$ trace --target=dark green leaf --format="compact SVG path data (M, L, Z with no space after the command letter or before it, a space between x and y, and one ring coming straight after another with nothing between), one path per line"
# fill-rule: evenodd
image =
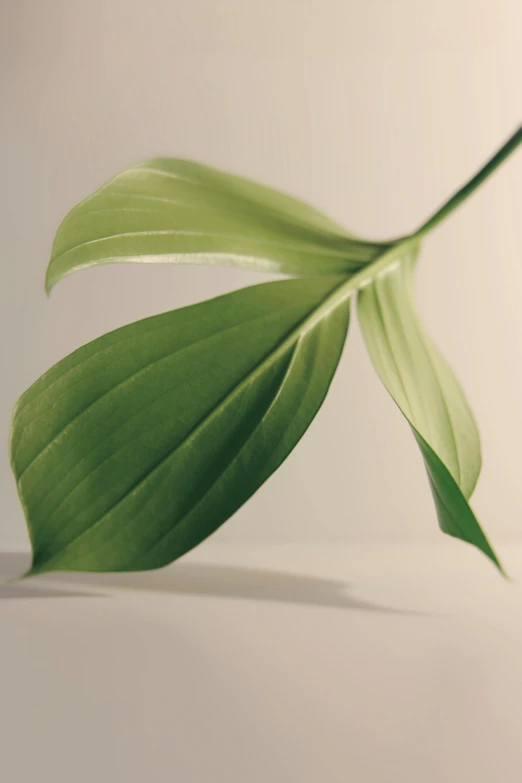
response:
M447 533L477 546L500 568L499 562L467 501L473 492L481 467L480 440L473 416L461 389L452 372L421 327L413 302L413 277L417 248L413 248L400 260L360 291L358 298L358 313L366 345L378 374L411 426L424 457L441 529Z
M195 163L177 159L157 158L123 172L72 210L63 221L56 235L46 279L47 289L73 271L105 263L126 262L152 263L161 262L228 265L295 275L350 275L375 258L386 246L381 243L367 242L354 238L326 217L300 201L247 180Z
M21 397L14 414L11 443L11 459L28 522L33 548L33 573L54 570L145 570L165 565L200 543L239 508L283 462L307 429L323 401L336 368L345 339L349 316L349 299L340 280L317 277L259 285L123 327L84 346L53 367Z

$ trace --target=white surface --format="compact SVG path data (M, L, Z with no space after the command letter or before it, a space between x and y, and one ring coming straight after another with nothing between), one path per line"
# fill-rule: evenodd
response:
M520 0L109 0L0 0L0 215L0 367L0 495L2 499L0 547L27 546L24 520L8 465L5 446L11 409L18 395L54 362L85 342L118 325L264 279L244 271L195 268L104 268L71 276L46 300L42 284L54 232L67 209L123 167L155 154L191 157L256 178L309 200L363 236L387 237L414 229L502 143L520 121L520 95L522 7ZM477 512L495 543L500 536L520 537L520 447L522 440L522 366L520 362L522 277L520 205L522 158L519 153L474 198L426 243L419 269L419 309L444 352L453 363L475 409L484 439L485 468L476 499ZM344 358L323 410L296 452L264 489L221 530L220 539L440 540L423 466L410 432L377 381L361 346L354 318Z
M77 783L168 780L190 783L451 783L519 783L522 758L520 731L522 720L522 585L503 581L485 559L466 546L448 540L438 547L333 547L278 544L252 547L208 543L171 568L146 574L112 576L54 575L0 588L1 664L0 668L2 776L11 783ZM522 548L504 546L502 553L512 577L522 577ZM2 557L4 573L23 568L19 558Z

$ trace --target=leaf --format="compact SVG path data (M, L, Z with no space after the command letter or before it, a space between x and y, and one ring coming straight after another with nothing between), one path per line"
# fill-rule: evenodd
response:
M413 274L418 248L418 244L372 282L360 290L358 297L358 314L365 342L374 365L384 384L411 426L424 458L441 528L444 532L478 547L501 569L499 562L468 503L480 473L481 463L479 434L472 414L461 389L452 372L422 328L413 303Z
M73 209L63 221L56 235L46 279L47 290L64 277L74 271L100 264L126 262L214 264L244 267L274 273L297 275L350 275L380 254L388 245L355 239L326 217L302 202L247 180L193 162L167 158L156 158L123 172Z
M20 400L15 409L10 444L12 462L33 545L33 574L51 570L127 570L156 568L182 555L209 535L252 495L293 449L320 407L336 368L348 328L350 296L360 289L359 310L366 342L379 373L411 424L425 460L442 529L479 547L501 568L467 502L480 472L480 452L476 426L457 382L422 331L412 306L411 279L414 260L408 249L443 221L522 143L522 128L518 128L499 151L412 234L384 244L355 238L306 204L255 183L194 163L160 157L125 171L72 210L62 223L55 240L46 281L47 289L75 270L104 263L153 262L227 264L306 278L260 286L124 327L81 348L46 373Z
M54 366L21 397L14 412L10 451L33 546L33 573L54 570L142 570L163 566L193 548L230 517L284 461L307 429L325 397L343 347L349 320L349 300L338 277L287 280L251 287L195 305L142 320L108 334L84 346Z

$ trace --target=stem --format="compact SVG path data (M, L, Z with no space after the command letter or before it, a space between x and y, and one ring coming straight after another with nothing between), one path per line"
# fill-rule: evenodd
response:
M483 166L477 174L473 177L441 206L412 236L416 238L421 238L429 232L444 219L465 200L469 197L474 190L479 187L484 180L490 176L493 172L516 148L522 141L522 126L520 126L493 157Z

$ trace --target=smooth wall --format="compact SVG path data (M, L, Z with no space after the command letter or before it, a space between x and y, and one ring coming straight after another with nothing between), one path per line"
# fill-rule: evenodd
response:
M503 142L521 120L522 4L515 0L297 0L0 0L0 169L1 330L0 443L6 444L11 410L17 396L50 365L81 344L119 325L268 278L238 270L179 267L108 267L73 275L46 298L42 282L54 232L64 212L98 185L131 163L155 154L189 157L249 176L308 200L363 236L383 238L413 230ZM474 505L492 537L521 538L522 346L522 156L519 152L466 205L426 241L418 273L418 304L427 326L455 368L476 413L483 437L485 465ZM406 424L374 375L353 320L343 360L327 401L302 443L268 484L217 534L227 539L427 540L439 535L422 463ZM25 548L29 542L4 446L0 448L1 514L0 549Z

